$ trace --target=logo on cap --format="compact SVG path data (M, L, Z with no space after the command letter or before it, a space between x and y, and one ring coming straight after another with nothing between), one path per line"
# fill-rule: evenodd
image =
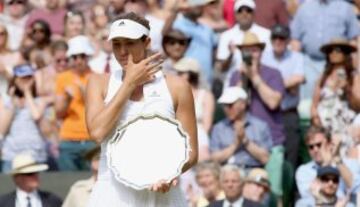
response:
M125 23L124 21L120 21L118 25L118 26L122 26L126 24Z

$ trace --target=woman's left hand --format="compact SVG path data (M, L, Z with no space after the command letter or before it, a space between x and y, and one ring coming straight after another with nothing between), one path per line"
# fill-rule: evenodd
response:
M178 177L175 178L170 182L169 183L164 180L161 180L157 182L158 183L152 185L149 189L152 191L156 192L167 193L170 189L171 187L175 187L178 183Z

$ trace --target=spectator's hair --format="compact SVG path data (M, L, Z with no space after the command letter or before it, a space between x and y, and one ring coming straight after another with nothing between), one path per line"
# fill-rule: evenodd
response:
M218 163L211 161L205 161L198 163L195 168L195 173L197 178L198 173L199 173L204 170L208 170L211 171L212 175L218 180L220 179L220 165Z
M236 172L240 175L239 176L242 183L244 176L245 178L245 174L243 170L237 166L232 164L228 164L226 165L221 168L220 175L220 182L222 182L224 178L224 174L228 172Z
M9 47L9 34L7 29L5 25L6 24L4 24L0 22L0 29L1 27L4 31L5 35L5 48L6 50L10 50Z
M18 88L15 82L16 79L21 77L19 77L13 76L9 82L8 90L8 94L14 87L14 95L19 98L23 98L25 96L23 91L21 91L19 87ZM35 81L31 89L32 96L35 98L37 97L37 93L36 86ZM34 79L34 76L33 77Z
M68 46L66 42L62 40L58 40L54 42L51 45L51 52L53 55L56 51L63 50L61 51L66 51L68 50Z
M85 18L82 12L78 10L70 10L72 11L68 11L65 16L64 19L64 23L66 24L69 18L76 16L79 16L81 19L84 25L86 22Z
M45 35L44 39L45 39L44 41L48 44L52 43L51 42L51 37L52 33L51 32L50 25L45 21L41 19L39 19L35 20L31 25L30 27L32 30L34 26L38 24L38 25L42 26L41 27L44 31L44 35Z
M116 21L122 19L126 19L134 21L142 25L148 29L150 30L150 25L149 21L142 17L138 15L133 12L128 12L130 13L126 13L118 16L114 21Z
M187 37L182 31L175 29L171 29L168 33L163 36L162 41L162 47L164 52L168 57L168 52L166 51L165 44L166 44L172 39L183 39L188 41L187 45L186 45L188 48L191 41L191 38Z
M351 93L353 82L353 76L355 69L353 66L351 54L345 52L345 51L341 52L344 54L345 60L343 64L345 70L346 78L346 84L347 82L345 89L344 94L342 97L343 100L348 100L351 95ZM326 80L334 70L335 70L339 67L335 67L335 65L330 63L330 59L329 54L326 54L326 62L325 69L320 79L320 87L323 87L325 84Z
M314 136L318 134L322 134L326 137L327 141L329 141L331 137L328 131L322 127L314 126L315 125L311 126L310 127L307 131L305 138L305 143L308 143Z

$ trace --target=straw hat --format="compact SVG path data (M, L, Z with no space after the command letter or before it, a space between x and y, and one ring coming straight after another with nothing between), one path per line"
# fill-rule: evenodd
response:
M14 175L17 174L21 174L34 173L38 172L45 171L48 169L48 165L46 164L38 164L31 155L27 154L19 154L13 159L12 164L12 171L9 173Z
M351 53L357 51L357 48L350 44L346 39L339 38L331 40L329 43L323 45L320 49L322 53L328 54L332 49L332 48L336 47L340 47L343 51L347 53Z
M267 171L261 168L255 168L251 170L245 180L245 182L249 182L256 183L263 186L268 189L270 188L270 184Z
M179 61L175 63L173 67L176 71L181 72L193 72L199 74L201 70L201 67L198 61L194 59L185 57L185 58L180 59Z
M242 43L237 43L236 46L240 49L244 48L242 47L253 46L258 46L263 50L265 47L265 43L261 42L260 41L256 34L250 32L246 32L244 35Z

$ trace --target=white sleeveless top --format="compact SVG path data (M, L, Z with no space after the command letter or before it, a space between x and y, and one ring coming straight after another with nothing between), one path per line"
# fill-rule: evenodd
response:
M177 187L173 188L166 194L153 192L148 190L144 190L138 191L131 188L127 187L116 180L111 171L107 165L106 149L107 141L104 141L101 145L101 150L99 166L98 179L91 194L88 207L101 207L105 206L110 207L138 207L183 207L187 206L185 198L182 191ZM123 123L141 114L146 114L157 113L166 117L175 118L175 112L172 97L168 89L165 77L162 72L158 72L154 81L148 84L145 84L143 90L144 97L142 101L134 101L128 100L126 104L119 120L118 125ZM107 95L104 101L107 105L116 94L122 83L122 70L117 70L112 73L109 80ZM112 137L113 132L108 136Z

